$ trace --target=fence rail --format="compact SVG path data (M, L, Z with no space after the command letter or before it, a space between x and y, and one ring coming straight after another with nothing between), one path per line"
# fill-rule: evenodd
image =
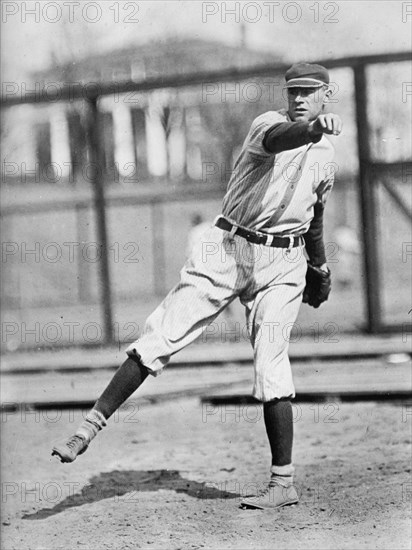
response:
M275 63L245 68L229 68L224 70L204 72L153 78L137 81L106 83L87 83L90 89L87 99L93 100L100 96L133 92L142 92L168 88L175 88L199 85L206 83L227 82L234 80L244 80L252 77L274 75L282 75L289 67L290 63ZM330 69L348 67L354 68L374 64L410 61L412 57L411 52L395 52L393 53L346 57L337 59L330 59L320 60L319 63ZM55 102L56 96L47 97L42 95L37 98L35 92L25 98L1 96L1 106L6 107L24 104ZM60 87L58 101L72 101L78 99L85 99L85 85L81 83L75 83L64 85Z

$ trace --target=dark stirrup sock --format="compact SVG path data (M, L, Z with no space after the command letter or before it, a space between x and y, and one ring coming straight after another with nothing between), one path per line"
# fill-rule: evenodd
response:
M148 370L142 364L137 357L128 357L116 372L106 388L96 402L92 410L86 415L85 419L79 427L75 434L82 436L89 442L93 439L102 428L106 425L106 421L143 382L148 377Z
M96 402L94 408L102 414L106 420L123 404L126 399L132 395L148 376L148 370L140 361L137 357L128 357L116 372L106 388Z
M276 400L263 403L265 426L271 450L272 458L272 465L279 467L292 464L293 427L293 414L291 401L287 399Z

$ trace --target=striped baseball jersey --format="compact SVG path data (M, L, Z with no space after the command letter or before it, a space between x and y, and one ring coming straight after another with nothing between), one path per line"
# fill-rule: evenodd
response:
M263 142L266 134L270 128L277 124L292 121L285 110L267 112L259 116L253 122L234 167L223 202L222 215L232 222L246 228L271 234L300 235L306 232L314 215L314 206L319 200L324 203L333 185L334 177L334 166L332 162L334 154L334 147L324 135L317 139L298 147L276 153L272 153L266 149Z

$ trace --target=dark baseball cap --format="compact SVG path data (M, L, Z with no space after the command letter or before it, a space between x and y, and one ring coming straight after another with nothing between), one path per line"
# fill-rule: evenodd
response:
M312 87L317 88L325 85L329 85L329 74L326 68L318 64L300 63L296 63L285 72L286 88L301 87Z

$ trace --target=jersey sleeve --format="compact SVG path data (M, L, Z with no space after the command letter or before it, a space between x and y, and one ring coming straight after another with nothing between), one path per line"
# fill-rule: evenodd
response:
M326 263L326 258L323 234L323 221L324 205L319 202L314 205L314 216L307 231L303 236L305 243L305 247L311 264L315 266L319 266Z
M285 151L301 147L301 146L319 142L322 138L322 134L312 136L309 133L309 122L283 122L273 125L266 133L263 142L264 147L269 151L276 154Z
M274 124L278 123L285 122L286 118L281 113L274 111L262 114L253 121L246 140L245 145L248 151L253 154L262 157L268 157L276 155L269 151L264 147L263 143L266 133Z

